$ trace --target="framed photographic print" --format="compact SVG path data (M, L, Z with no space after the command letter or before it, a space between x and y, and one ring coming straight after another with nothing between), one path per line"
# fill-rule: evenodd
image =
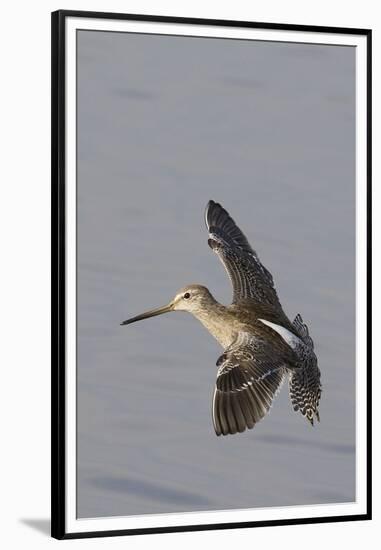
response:
M98 536L369 519L371 515L370 321L371 47L371 30L71 11L52 13L52 535L60 539Z

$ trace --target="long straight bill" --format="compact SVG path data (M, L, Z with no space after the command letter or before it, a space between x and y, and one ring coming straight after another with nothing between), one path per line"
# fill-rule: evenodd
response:
M142 320L152 317L167 313L173 310L173 306L172 302L165 306L154 309L151 310L124 321L124 322L121 323L121 326L126 325Z

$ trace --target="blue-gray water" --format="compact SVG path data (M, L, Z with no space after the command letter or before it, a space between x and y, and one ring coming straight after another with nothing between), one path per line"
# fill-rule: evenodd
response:
M354 501L355 493L355 50L347 47L150 36L82 31L78 32L78 517L88 517ZM230 284L216 256L208 249L202 211L210 198L223 203L242 228L267 268L272 272L282 304L292 319L299 311L311 329L322 373L321 423L313 428L292 410L285 383L269 415L252 430L224 438L215 437L211 419L211 401L216 373L215 363L222 349L192 316L178 312L125 327L118 324L130 316L167 302L182 285L195 282L207 285L218 300L228 304L231 296Z

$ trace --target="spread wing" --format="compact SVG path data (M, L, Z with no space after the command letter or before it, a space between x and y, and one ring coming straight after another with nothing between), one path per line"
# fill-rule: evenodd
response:
M219 257L225 268L233 285L233 303L237 303L242 300L251 299L260 304L266 304L281 308L271 273L262 264L257 254L251 247L245 236L226 211L221 205L213 201L209 201L205 214L205 219L209 234L208 244Z
M280 357L272 346L264 340L256 338L248 333L239 333L237 340L226 350L217 362L218 369L215 389L213 399L213 422L215 431L218 436L243 432L246 428L250 429L268 413L274 398L281 386L286 372L287 364L284 357Z
M242 300L251 299L258 303L271 305L281 309L272 276L260 261L258 255L251 247L245 236L225 209L219 204L209 200L206 210L205 219L209 234L208 244L217 254L225 267L233 286L233 303L237 303Z

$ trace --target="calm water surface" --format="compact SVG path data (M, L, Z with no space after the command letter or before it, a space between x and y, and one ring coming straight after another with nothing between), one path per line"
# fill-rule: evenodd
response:
M355 495L355 226L355 123L355 49L344 47L257 43L142 36L80 31L78 38L78 517L89 517L354 501ZM268 269L272 272L283 307L292 319L299 311L311 329L322 373L321 423L313 428L291 408L286 383L267 417L252 430L235 436L216 438L212 425L211 402L216 374L215 362L222 349L192 316L178 312L122 328L119 323L130 316L167 302L186 283L204 283L222 303L230 302L231 286L216 256L208 248L203 219L204 207L210 198L223 203L242 228Z

